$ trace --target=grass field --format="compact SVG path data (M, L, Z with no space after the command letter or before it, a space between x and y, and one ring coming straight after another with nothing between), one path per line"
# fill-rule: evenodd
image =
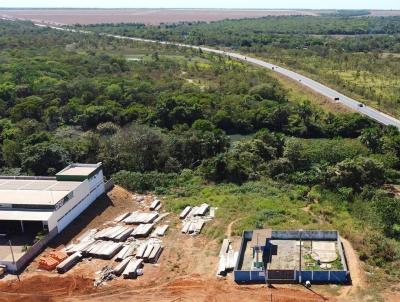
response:
M325 56L321 56L308 52L308 50L300 50L292 51L280 50L275 52L273 51L259 55L264 59L271 61L301 73L305 75L340 91L347 95L396 117L400 118L400 79L399 75L400 65L400 58L395 54L390 54L386 53L381 55L370 53L349 53L343 56L336 53Z

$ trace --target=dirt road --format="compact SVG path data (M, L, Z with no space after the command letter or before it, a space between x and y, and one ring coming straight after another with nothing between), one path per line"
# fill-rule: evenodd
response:
M366 281L365 274L358 256L356 251L353 248L350 242L346 238L341 238L344 248L347 260L348 267L349 269L352 281L352 285L350 286L344 287L338 299L351 299L350 297L355 294L366 286Z

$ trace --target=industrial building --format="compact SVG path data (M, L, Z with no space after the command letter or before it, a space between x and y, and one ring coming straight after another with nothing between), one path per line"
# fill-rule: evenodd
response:
M234 278L237 283L303 283L307 281L314 283L331 283L344 284L350 282L350 276L343 248L338 231L276 231L269 229L261 229L263 230L245 231L243 234L237 262L234 271Z
M19 176L0 176L0 264L6 265L9 271L16 271L20 269L38 253L53 238L64 229L90 205L101 195L105 192L103 173L101 163L96 164L72 164L68 166L53 177Z

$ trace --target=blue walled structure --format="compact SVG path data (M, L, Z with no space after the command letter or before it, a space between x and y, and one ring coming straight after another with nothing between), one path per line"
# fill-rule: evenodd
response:
M326 283L345 284L351 281L345 256L338 231L272 231L270 238L265 238L265 245L258 247L263 250L263 256L268 252L269 246L269 241L274 239L281 240L299 240L301 235L301 240L312 240L337 241L338 245L339 253L342 262L343 270L301 270L301 273L298 269L288 270L269 270L264 256L263 259L267 269L250 269L242 270L245 253L247 247L247 243L252 240L253 231L244 231L243 234L237 262L234 271L234 280L238 283L293 283L304 282L308 280L313 283Z

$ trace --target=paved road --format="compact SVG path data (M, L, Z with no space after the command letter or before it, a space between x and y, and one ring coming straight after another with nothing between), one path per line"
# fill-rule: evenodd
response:
M400 120L386 114L368 106L362 104L358 101L344 95L337 91L300 74L264 61L262 60L250 57L237 53L231 52L200 46L195 46L181 43L160 41L138 38L101 33L102 35L119 39L122 39L152 43L157 43L167 45L173 45L181 47L196 49L200 49L205 52L213 53L233 58L263 67L288 77L296 81L322 95L332 100L332 102L338 102L358 112L371 118L384 125L392 125L400 129ZM47 27L59 30L83 33L86 34L93 34L93 32L63 28L55 26L40 24L35 24L36 26ZM336 101L334 100L340 98Z

